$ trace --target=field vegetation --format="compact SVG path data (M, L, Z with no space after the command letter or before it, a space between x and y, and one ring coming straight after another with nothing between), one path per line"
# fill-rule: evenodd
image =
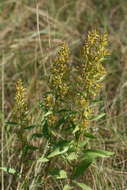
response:
M0 172L0 190L81 190L127 190L127 184L127 88L127 32L126 28L127 24L127 1L123 0L25 0L0 0L0 62L1 82L0 89L1 105L0 117L1 131L0 136L1 148L0 161L1 159Z

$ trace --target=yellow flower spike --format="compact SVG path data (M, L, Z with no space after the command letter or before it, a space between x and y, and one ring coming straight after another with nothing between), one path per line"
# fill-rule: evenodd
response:
M20 148L22 149L27 143L27 137L24 130L22 129L27 126L30 119L29 115L28 114L28 110L27 97L26 88L24 88L23 83L21 80L18 80L16 84L16 89L15 102L14 111L12 115L13 120L19 124L19 126L15 131L16 135L17 133L18 141L20 140Z
M27 119L28 110L27 105L26 94L26 90L23 86L23 84L21 80L18 80L16 86L16 91L15 102L15 106L14 110L16 119L22 121L28 120Z
M106 33L102 34L100 34L97 30L93 30L88 33L88 36L81 51L81 56L83 61L84 60L84 66L83 73L84 71L83 77L84 75L85 89L83 90L88 91L88 95L90 95L94 97L98 94L99 89L102 87L100 83L100 79L103 78L106 73L106 71L102 64L101 63L105 58L105 56L109 55L109 52L107 48L108 42L108 37Z
M59 97L64 97L68 92L68 88L69 90L67 79L69 72L69 66L68 64L70 53L69 49L66 43L63 43L54 62L51 67L51 75L50 88L52 88Z
M97 30L93 30L89 32L84 44L81 50L81 58L82 62L80 71L79 75L81 76L77 78L82 78L82 81L84 81L83 92L81 92L85 94L85 100L81 98L80 101L75 104L81 104L80 105L80 107L81 111L84 107L84 112L83 116L81 120L83 120L83 117L85 117L85 120L90 118L90 117L92 114L92 109L89 108L90 103L91 105L91 100L95 98L98 94L103 85L102 82L102 80L106 74L106 70L105 69L101 63L105 58L105 57L109 55L109 51L107 47L108 45L108 36L106 33L102 34L100 34ZM80 81L81 85L83 84ZM87 104L87 105L85 104L86 102ZM86 125L88 124L83 124Z
M108 40L108 35L106 33L102 34L100 34L97 30L93 30L88 33L88 35L87 40L86 40L81 53L84 58L88 61L100 61L102 62L104 57L108 55L109 55L109 51L107 50ZM101 57L101 61L100 59Z

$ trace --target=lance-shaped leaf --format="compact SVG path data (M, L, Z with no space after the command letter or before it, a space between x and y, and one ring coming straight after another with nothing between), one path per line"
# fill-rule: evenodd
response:
M58 155L63 154L67 152L70 146L70 143L66 141L62 140L64 141L59 142L52 152L49 154L47 158L51 158Z
M110 152L102 150L84 150L83 153L84 153L83 157L86 159L93 159L93 160L99 157L103 157L102 158L111 156L115 153L111 152Z

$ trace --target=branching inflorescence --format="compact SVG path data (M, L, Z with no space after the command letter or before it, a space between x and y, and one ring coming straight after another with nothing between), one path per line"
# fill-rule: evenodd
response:
M107 37L108 37L106 33L100 34L97 30L93 30L88 33L88 35L80 52L80 62L76 65L75 72L75 78L73 74L72 75L71 68L69 62L70 56L70 52L68 46L64 43L59 51L57 56L55 60L51 66L50 75L49 85L51 92L46 98L47 106L51 109L56 111L60 108L69 109L77 112L71 118L75 124L80 124L81 128L88 127L89 123L89 120L92 115L93 110L90 106L92 101L98 94L103 85L103 79L106 74L106 71L103 65L101 64L105 58L109 53L107 46L108 46L108 41Z

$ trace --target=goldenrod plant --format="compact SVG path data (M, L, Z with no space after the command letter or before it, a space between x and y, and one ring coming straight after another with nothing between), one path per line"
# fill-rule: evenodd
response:
M45 156L41 157L39 161L45 162L46 160L48 167L46 171L47 175L54 177L57 179L65 179L69 178L71 182L70 189L72 186L72 184L76 184L81 187L85 189L86 185L78 183L78 182L74 180L83 175L84 172L93 161L98 157L103 157L108 156L113 154L105 151L97 150L91 150L84 147L87 142L87 138L93 137L92 134L88 134L91 119L94 114L94 110L92 107L92 103L100 91L103 85L103 80L106 75L106 70L102 64L105 58L109 55L108 44L108 37L106 33L100 34L97 30L93 30L89 32L87 37L80 52L79 63L75 65L70 65L70 51L67 44L63 43L61 46L57 56L53 63L51 65L49 78L48 82L49 86L49 91L45 95L41 104L40 104L42 111L44 115L42 122L43 135L47 139L49 143L49 147ZM54 159L59 159L64 163L70 165L71 173L62 169L62 164L57 167L57 164L53 166ZM63 187L65 190L69 183ZM72 66L74 71L72 74Z
M33 162L41 163L43 168L39 170L35 177L35 184L40 183L42 189L47 189L49 183L60 181L62 184L63 190L75 189L79 187L83 189L91 189L83 183L77 181L82 179L82 176L88 167L99 157L106 157L112 155L112 153L106 151L89 149L87 146L89 138L97 138L89 132L90 125L95 113L94 114L93 102L98 95L103 85L106 74L106 70L102 63L109 54L108 45L108 36L106 33L102 34L97 30L93 30L88 33L87 39L86 38L80 51L79 60L76 64L70 64L71 58L70 49L66 43L61 44L61 46L55 59L50 65L49 73L47 82L48 84L48 89L43 96L40 104L41 116L41 120L39 124L33 126L28 123L28 109L26 99L26 93L21 80L18 81L16 87L16 96L15 101L16 101L14 109L16 113L14 121L20 124L20 128L17 134L18 138L23 142L26 141L22 145L27 148L27 153L29 149L33 151L39 151L36 156L33 153ZM25 135L27 130L31 130L31 136L30 140L36 140L41 138L42 142L37 146L32 146ZM30 187L31 183L29 178L26 186ZM20 173L22 177L24 173Z
M12 116L12 120L13 122L11 123L12 125L14 121L15 126L16 126L14 130L13 131L16 135L16 144L15 151L19 153L19 152L21 153L20 158L20 163L23 160L27 159L26 150L27 147L29 143L27 139L27 135L25 129L29 124L28 103L27 105L27 91L23 84L22 79L18 80L16 84L16 88L15 103ZM25 158L24 156L25 154Z

